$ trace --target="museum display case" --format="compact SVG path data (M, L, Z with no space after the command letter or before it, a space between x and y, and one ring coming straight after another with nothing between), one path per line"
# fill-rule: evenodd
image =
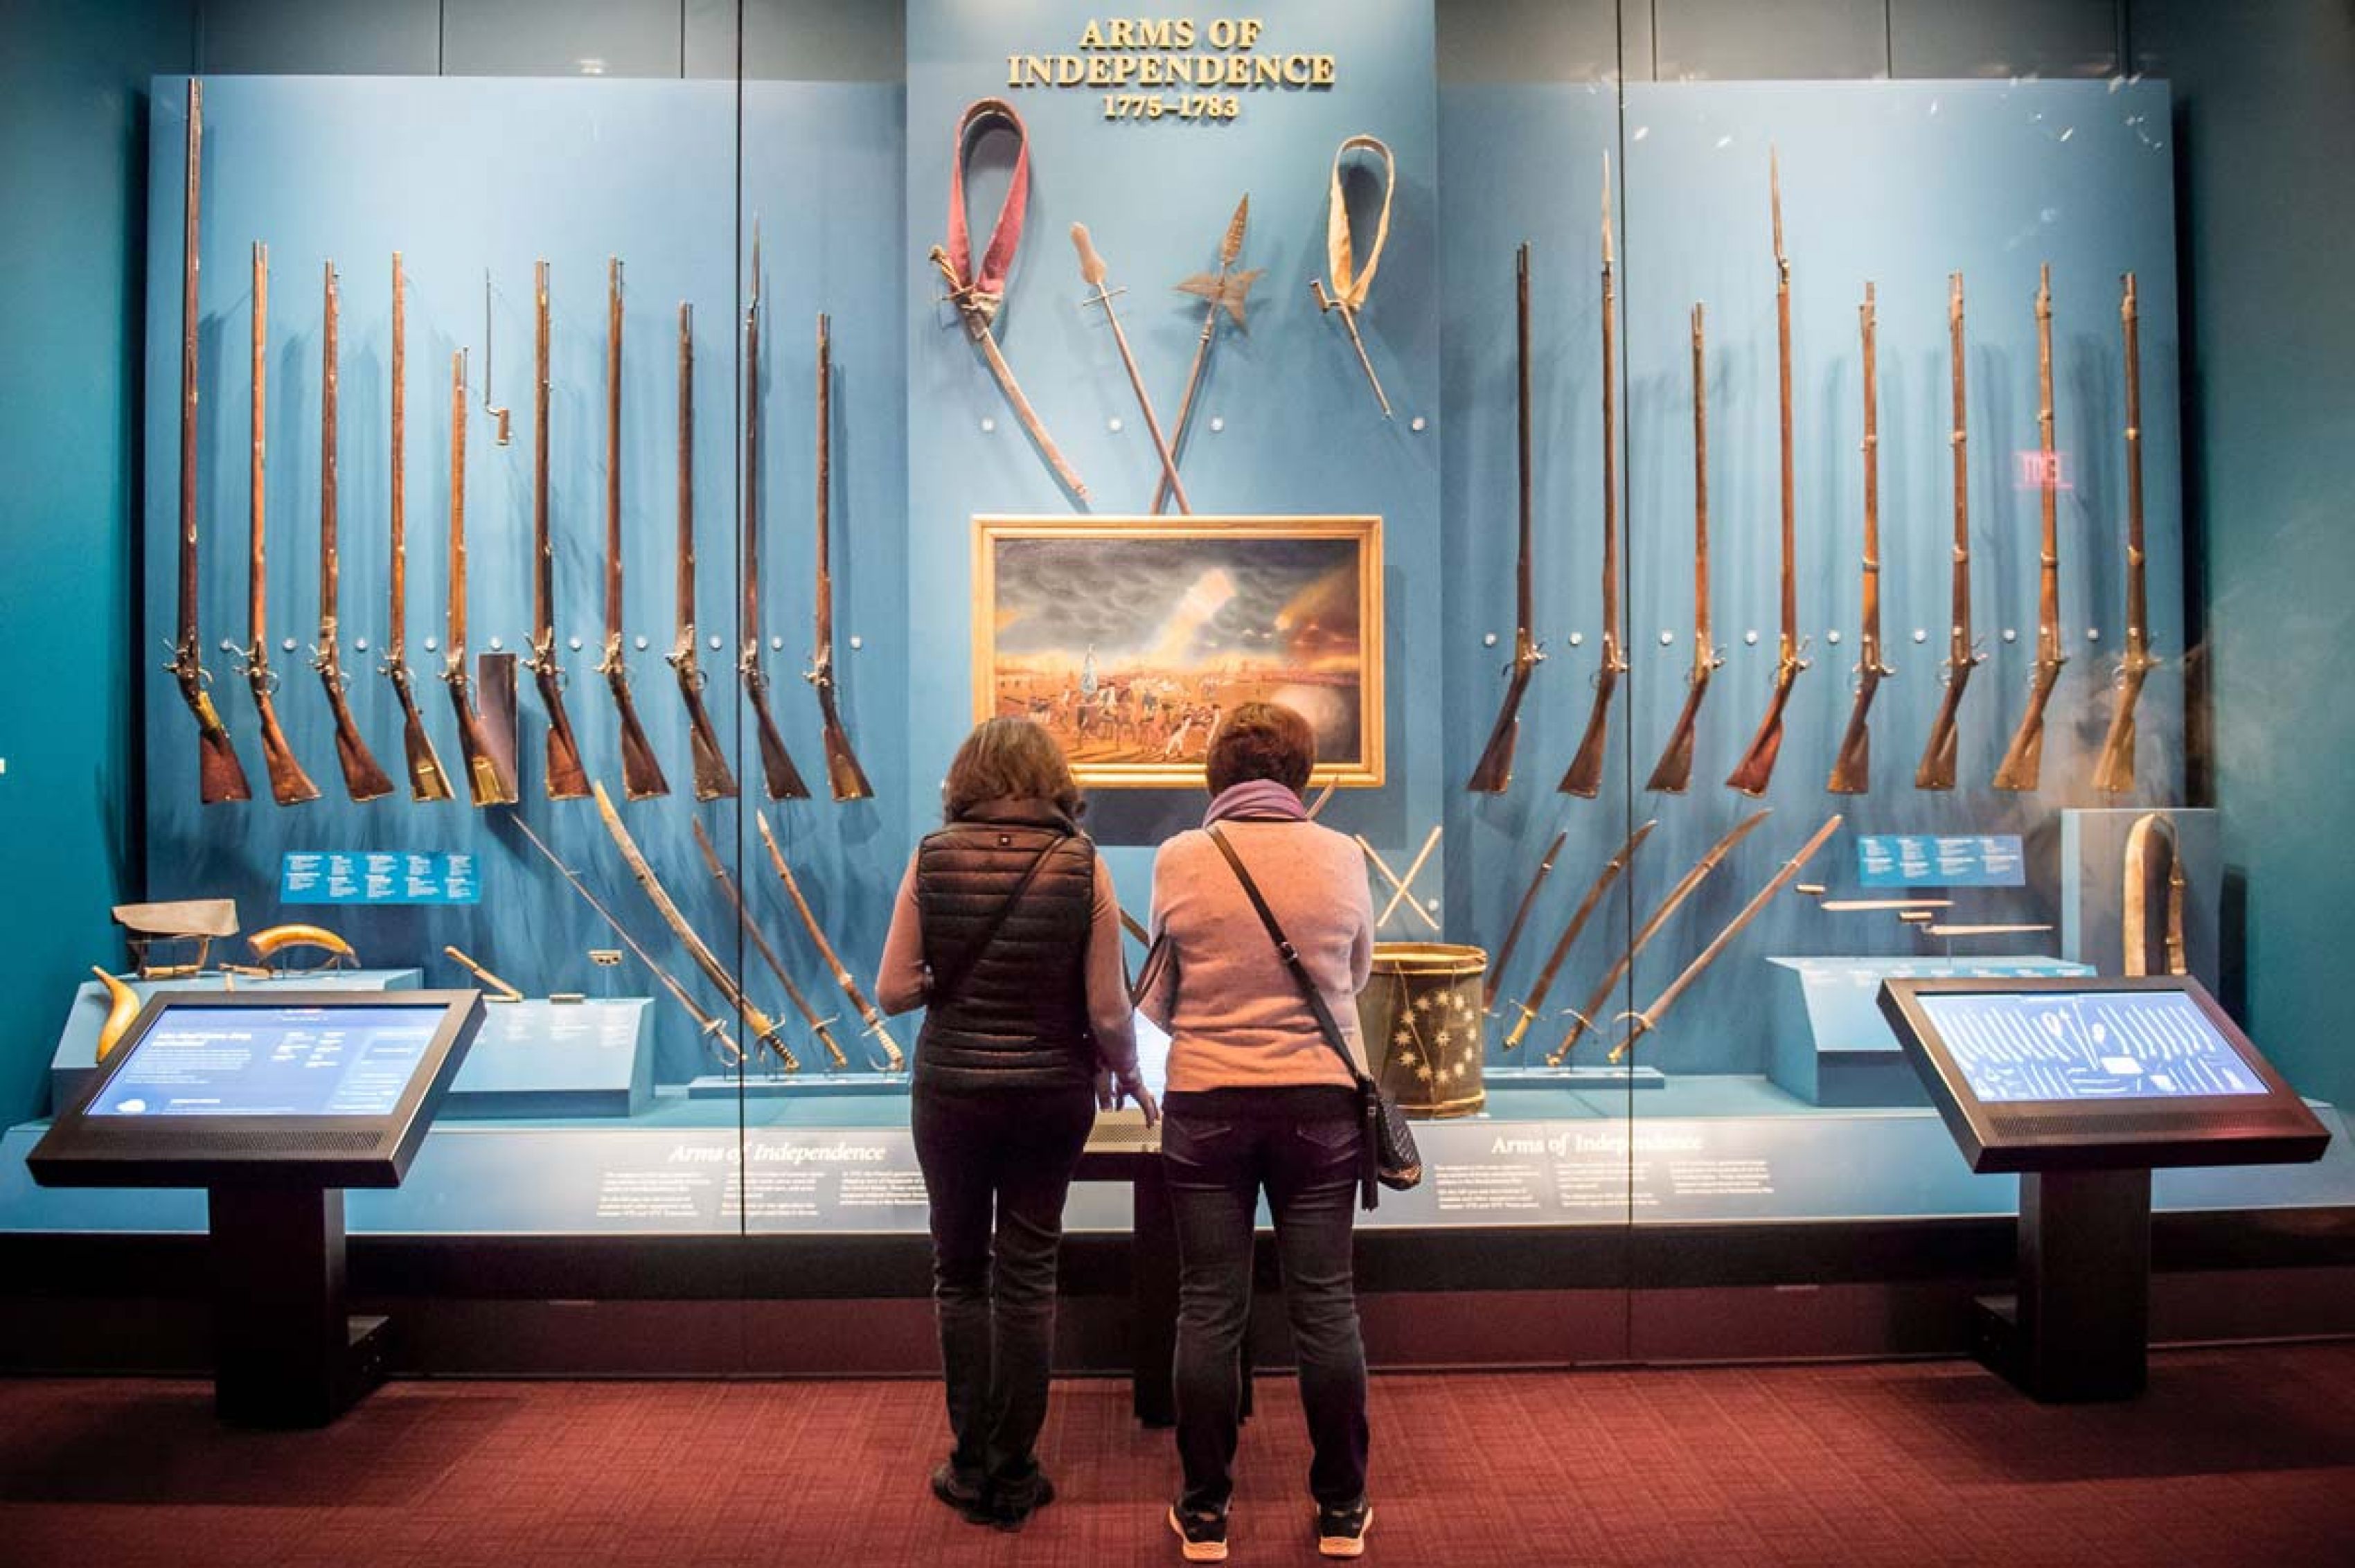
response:
M135 1002L158 989L483 989L486 1017L402 1186L351 1195L354 1237L826 1240L923 1233L907 1097L919 1020L877 1013L872 982L893 899L956 741L978 717L1027 714L1065 745L1144 959L1155 846L1199 819L1206 738L1235 700L1286 699L1319 731L1318 819L1362 843L1384 940L1361 1011L1384 1083L1421 1121L1427 1179L1362 1219L1495 1279L1574 1236L1576 1266L1531 1265L1530 1281L1598 1301L1678 1280L1669 1235L2000 1219L2017 1207L2013 1177L1971 1172L1878 1007L1886 978L2184 975L2217 989L2234 943L2218 813L2191 781L2175 112L2163 80L1631 80L1610 61L1495 69L1552 37L1538 11L1390 0L1115 21L1081 5L911 0L899 78L821 80L787 11L701 6L722 69L683 79L196 74L152 82L145 167L143 613L137 699L137 956L56 997L48 1111L69 1105ZM200 1196L37 1189L25 1168L39 1115L0 1135L0 1232L198 1230ZM2160 1174L2162 1215L2355 1206L2355 1168L2338 1108L2314 1098L2330 1146L2312 1165ZM2145 1093L2168 1055L2058 1034L2012 1042L2059 1100ZM1109 1112L1068 1217L1074 1235L1126 1232L1144 1127ZM1582 1356L1647 1354L1645 1315L1604 1312L1568 1333ZM2260 1040L2294 1087L2319 1096L2310 1042Z

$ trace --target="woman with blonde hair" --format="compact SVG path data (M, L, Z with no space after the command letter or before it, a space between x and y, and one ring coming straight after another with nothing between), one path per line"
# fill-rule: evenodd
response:
M1060 750L1045 730L1019 716L981 723L958 749L943 788L945 826L918 845L899 891L875 991L890 1013L927 1008L913 1066L911 1125L931 1208L936 1308L953 1450L931 1478L934 1494L972 1520L1016 1530L1054 1493L1033 1452L1048 1401L1061 1213L1071 1178L1098 1107L1134 1098L1152 1124L1159 1114L1138 1072L1117 902L1110 876L1077 822L1083 802Z

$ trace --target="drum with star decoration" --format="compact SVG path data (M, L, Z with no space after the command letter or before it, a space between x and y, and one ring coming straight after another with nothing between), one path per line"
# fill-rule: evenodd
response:
M1408 1116L1419 1118L1442 1118L1476 1114L1485 1104L1482 991L1488 956L1479 947L1430 943L1380 943L1374 948L1369 983L1357 997L1361 1030L1379 1081Z

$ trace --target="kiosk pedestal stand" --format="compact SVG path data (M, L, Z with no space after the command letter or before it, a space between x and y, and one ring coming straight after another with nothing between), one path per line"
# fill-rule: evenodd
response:
M223 1422L242 1426L280 1428L325 1425L383 1381L387 1365L387 1318L346 1315L345 1195L340 1189L215 1187L208 1193L214 1325L216 1410Z
M1974 1312L1974 1352L1978 1360L2038 1401L2066 1403L2130 1399L2143 1392L2146 1379L2150 1261L2151 1172L2142 1169L2030 1171L2021 1177L2017 1295L1978 1298Z

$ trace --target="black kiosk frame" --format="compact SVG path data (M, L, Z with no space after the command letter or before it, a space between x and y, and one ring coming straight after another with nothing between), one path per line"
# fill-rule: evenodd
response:
M231 1424L274 1428L326 1424L381 1381L387 1362L386 1319L347 1315L344 1189L398 1187L485 1017L479 991L271 992L162 991L152 996L116 1049L27 1158L40 1186L208 1189L218 1414Z
M2020 1174L2017 1295L1979 1298L1974 1322L1975 1353L1987 1365L2039 1401L2069 1402L2133 1398L2146 1386L2153 1168L2310 1162L2322 1157L2330 1134L2197 981L2182 976L1901 979L1883 981L1879 1005L1973 1171Z

